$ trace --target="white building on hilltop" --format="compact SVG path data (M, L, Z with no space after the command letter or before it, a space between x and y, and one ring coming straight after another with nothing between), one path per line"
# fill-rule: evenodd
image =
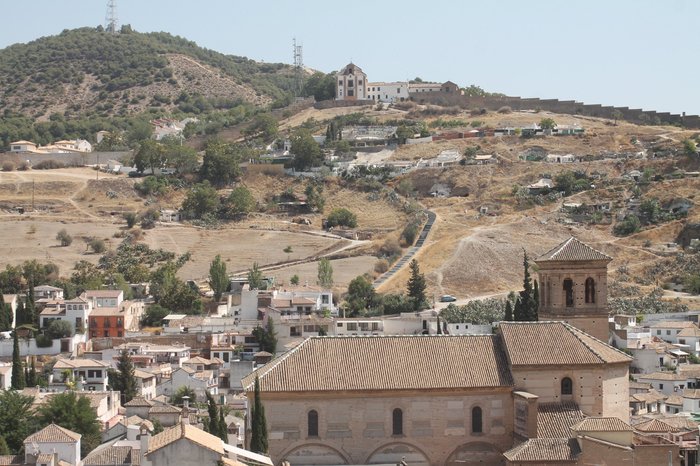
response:
M388 103L401 102L409 100L409 82L373 82L367 84L367 95L368 99L378 102L386 102Z
M349 101L364 100L368 100L367 91L367 75L363 72L361 68L352 63L348 63L341 71L336 74L336 100L345 100Z

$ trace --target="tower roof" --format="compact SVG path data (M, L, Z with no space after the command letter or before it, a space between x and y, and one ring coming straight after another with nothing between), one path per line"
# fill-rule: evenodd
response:
M347 75L351 74L353 75L360 74L364 74L364 73L360 67L351 62L342 69L339 73L341 75Z
M557 261L612 261L611 257L591 247L572 236L565 241L536 259L536 262Z

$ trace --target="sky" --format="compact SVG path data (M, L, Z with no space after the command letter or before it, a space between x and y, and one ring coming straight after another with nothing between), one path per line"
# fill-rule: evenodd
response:
M474 83L486 90L516 96L577 100L585 103L624 106L676 113L700 114L700 0L500 0L372 0L334 2L327 0L167 0L115 0L119 24L129 24L139 32L164 31L190 39L205 48L267 62L293 63L292 39L302 46L305 66L325 72L338 70L351 61L362 68L370 81L404 81L415 77L440 82L451 80L464 87ZM105 24L108 0L0 0L3 24L0 30L0 48L59 33L64 29Z

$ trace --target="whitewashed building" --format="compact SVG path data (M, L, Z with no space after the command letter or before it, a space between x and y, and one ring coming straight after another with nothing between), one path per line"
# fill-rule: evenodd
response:
M388 103L401 102L409 100L409 86L408 82L373 82L367 84L367 95L368 99L378 102L384 102Z

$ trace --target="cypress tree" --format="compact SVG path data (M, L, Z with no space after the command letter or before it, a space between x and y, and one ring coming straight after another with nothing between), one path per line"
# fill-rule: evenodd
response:
M266 422L265 414L260 395L259 377L256 375L254 390L254 403L252 413L251 438L250 450L257 453L267 454L268 446Z
M30 282L28 291L26 296L26 300L24 312L23 324L35 325L37 320L36 315L35 303L34 298L34 286L32 282Z
M440 317L438 314L437 319L437 333L438 335L442 335L443 334L442 329L441 320L440 322Z
M523 277L523 289L520 293L520 296L515 306L515 321L537 321L538 319L537 304L535 298L532 281L529 270L529 263L527 254L524 250L523 261L524 274Z
M424 308L426 301L425 288L426 290L426 283L424 275L420 271L418 263L414 258L410 263L410 276L407 285L409 298L411 298L415 311L419 311Z
M12 368L12 373L11 388L17 390L22 390L25 386L24 372L23 372L20 354L17 330L16 328L13 332L13 345Z
M34 357L31 360L31 367L29 371L28 376L26 379L26 385L29 387L35 387L37 384L37 376Z
M534 321L538 321L539 303L539 290L538 281L536 280L534 281L533 294L533 302L534 300L533 313Z
M219 437L225 442L223 443L228 443L228 430L224 414L224 408L222 405L219 409L219 418L218 422L219 432Z
M4 299L2 294L0 292L0 331L6 331L11 330L11 310L9 306L5 304Z
M136 381L134 373L135 369L130 355L126 349L121 351L117 365L117 371L112 373L115 379L111 384L113 389L121 392L123 403L126 403L133 399L136 395Z
M218 412L217 408L216 403L212 396L209 392L206 392L207 408L208 413L209 417L208 426L208 432L214 435L219 436L218 416Z
M510 299L509 298L506 302L505 313L505 321L513 321L513 309L512 304Z

